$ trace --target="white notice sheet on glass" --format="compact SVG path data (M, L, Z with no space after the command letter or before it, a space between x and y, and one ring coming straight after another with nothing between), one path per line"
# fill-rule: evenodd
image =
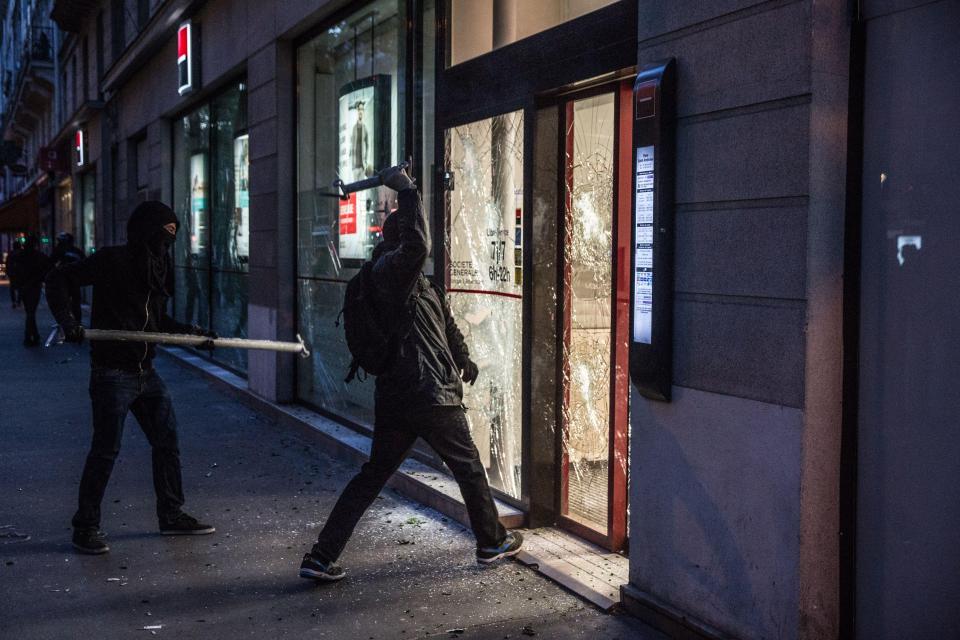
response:
M654 232L653 228L654 192L654 146L637 147L635 181L636 197L634 249L635 262L634 266L635 278L633 309L633 341L651 345L652 329L653 278L653 252Z

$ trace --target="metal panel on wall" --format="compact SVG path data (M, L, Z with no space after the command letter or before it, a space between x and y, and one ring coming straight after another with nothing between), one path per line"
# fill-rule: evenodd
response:
M960 3L943 1L891 13L868 20L866 30L861 287L861 334L857 480L856 575L856 636L865 640L959 638L960 553L956 549L960 520L957 480L960 476L957 386L960 381L960 295L960 216L960 183L956 178L960 132L957 122L960 105Z

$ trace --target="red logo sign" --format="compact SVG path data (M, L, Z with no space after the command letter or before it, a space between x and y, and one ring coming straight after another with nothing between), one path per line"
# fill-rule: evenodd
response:
M177 32L177 57L178 79L178 92L181 96L187 93L193 88L192 57L192 27L190 21L180 25Z
M180 25L178 32L178 43L177 56L178 63L181 61L186 59L188 54L188 43L189 25Z
M339 204L339 234L344 235L357 234L357 193L351 193L346 201L341 200Z
M85 164L84 149L84 133L82 129L78 129L75 134L75 140L76 160L77 166L82 166Z

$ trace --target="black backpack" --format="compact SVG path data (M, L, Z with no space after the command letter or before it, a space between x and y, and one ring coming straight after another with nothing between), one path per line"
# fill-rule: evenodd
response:
M368 375L380 375L389 369L398 350L399 340L398 332L385 330L380 307L378 303L372 276L372 262L366 261L358 273L348 281L341 313L345 330L347 346L352 356L352 360L345 382L349 383L357 376L358 370L362 368ZM339 318L336 324L340 324Z

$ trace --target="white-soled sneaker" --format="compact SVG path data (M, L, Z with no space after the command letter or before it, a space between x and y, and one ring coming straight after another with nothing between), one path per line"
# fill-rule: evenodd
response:
M487 564L494 562L502 558L515 556L521 549L523 541L523 536L518 532L509 532L502 543L496 547L478 547L476 553L478 563Z

